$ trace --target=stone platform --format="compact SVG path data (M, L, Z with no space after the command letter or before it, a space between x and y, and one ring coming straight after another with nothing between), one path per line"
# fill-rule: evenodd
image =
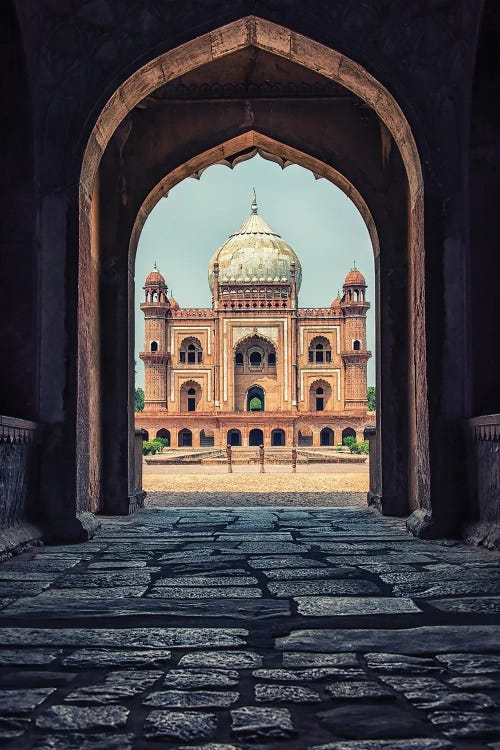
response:
M400 520L382 518L365 508L229 508L149 509L130 517L103 519L101 534L85 544L32 551L0 565L0 745L10 750L142 750L157 748L212 750L439 750L447 748L499 748L500 653L498 553L466 546L455 541L424 542L408 537Z

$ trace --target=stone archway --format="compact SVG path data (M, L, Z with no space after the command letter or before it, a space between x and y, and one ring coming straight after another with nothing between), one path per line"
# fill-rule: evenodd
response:
M98 265L95 261L100 251L98 198L99 190L98 169L106 146L131 109L150 93L173 78L245 47L262 48L308 69L314 59L314 68L326 78L337 82L366 102L380 118L398 149L406 171L409 200L408 219L409 358L407 368L408 378L409 450L407 455L409 484L408 496L411 507L430 508L426 371L425 306L423 227L423 187L419 156L410 127L397 103L385 88L364 69L346 56L282 27L255 17L247 17L164 54L144 66L123 83L107 103L98 119L86 148L80 177L80 239L79 280L88 290L87 298L79 300L78 317L79 342L78 349L77 490L79 506L85 506L90 490L89 475L99 484L101 472L100 451L92 452L90 447L99 442L100 421L99 410L91 407L99 403L100 364L95 362L95 352L99 350L99 320L95 310L99 308ZM198 168L226 160L231 151L222 145L184 163L174 170L147 195L138 214L130 239L130 263L132 267L138 236L151 207L165 192L168 182L174 184L191 172L197 160ZM278 148L275 138L267 141L277 159L287 159L293 151L301 164L330 179L344 189L360 209L372 237L378 269L378 240L374 222L364 200L355 186L332 167L296 149ZM263 143L265 138L250 130L237 138L250 144ZM132 425L129 421L128 460L130 487L133 458ZM126 512L126 508L111 502L108 512ZM128 328L132 330L133 310L128 309ZM90 472L87 456L95 455ZM389 502L385 512L396 511ZM128 395L131 403L132 388L129 382ZM131 273L127 282L133 286Z
M248 389L246 396L246 411L253 412L265 412L265 391L261 386L255 385Z
M231 446L236 446L238 447L242 445L242 438L241 431L238 429L234 428L227 431L227 444Z

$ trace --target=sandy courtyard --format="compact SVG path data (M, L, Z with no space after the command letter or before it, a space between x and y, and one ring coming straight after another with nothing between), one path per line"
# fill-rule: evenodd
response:
M368 488L368 465L337 464L299 465L296 474L291 474L291 467L268 465L264 474L259 474L259 466L233 466L233 474L228 474L226 466L188 466L174 465L164 466L144 464L143 486L147 493L146 506L179 506L286 505L326 506L365 505Z

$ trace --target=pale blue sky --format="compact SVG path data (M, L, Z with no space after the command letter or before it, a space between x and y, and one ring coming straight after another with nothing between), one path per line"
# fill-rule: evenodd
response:
M143 364L138 355L144 344L144 319L139 307L144 298L143 286L145 278L156 262L174 296L182 307L211 307L211 296L207 279L208 263L213 253L248 217L255 186L260 216L295 250L302 264L303 277L299 300L299 307L322 307L330 305L354 261L365 277L368 286L367 297L373 307L368 311L367 344L375 356L374 315L374 265L372 248L367 229L356 207L342 191L325 179L316 180L311 172L295 165L282 169L277 165L258 156L231 169L221 165L212 166L203 173L200 180L188 178L172 189L167 197L159 201L147 219L138 244L135 274L136 294L136 385L143 388L144 376ZM368 365L368 384L375 384L374 355Z

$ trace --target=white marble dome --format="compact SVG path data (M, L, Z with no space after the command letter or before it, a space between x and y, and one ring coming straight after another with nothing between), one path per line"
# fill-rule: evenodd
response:
M291 279L291 263L295 262L297 292L300 288L302 276L301 264L295 252L278 234L274 232L257 212L257 205L254 199L251 214L238 230L227 239L225 243L218 248L210 260L208 277L210 288L213 292L214 280L213 266L217 261L219 265L219 282L240 284L257 283L274 283L289 284Z

